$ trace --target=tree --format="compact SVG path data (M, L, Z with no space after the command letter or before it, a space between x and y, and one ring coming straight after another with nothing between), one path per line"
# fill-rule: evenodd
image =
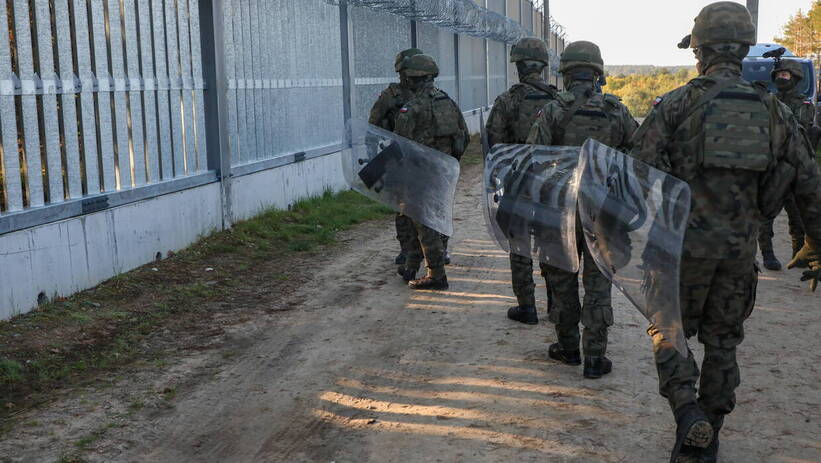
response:
M775 37L774 41L788 48L797 56L818 58L821 53L821 0L815 0L807 13L800 10L794 15L790 17L788 21L782 28L782 33L781 37Z

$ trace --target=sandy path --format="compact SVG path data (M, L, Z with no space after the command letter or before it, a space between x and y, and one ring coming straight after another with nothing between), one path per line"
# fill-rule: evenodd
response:
M658 396L650 342L644 331L646 323L620 294L615 297L616 324L612 329L609 357L614 360L614 373L599 381L583 380L580 368L557 365L546 358L546 344L555 338L551 325L525 326L506 320L505 309L513 303L506 256L487 237L480 206L479 169L475 165L463 172L452 251L454 263L449 269L450 291L411 293L393 273L394 238L388 223L367 225L346 238L345 249L289 302L300 309L260 319L255 323L236 327L228 334L232 351L190 353L161 374L145 373L118 380L118 387L91 390L29 414L39 425L13 431L0 446L0 461L49 461L72 448L72 441L103 423L129 402L125 391L162 390L165 383L185 384L167 406L152 406L119 421L82 456L90 461L143 462L484 462L540 461L561 462L660 462L668 460L673 425L666 402ZM821 313L821 294L812 297L793 272L764 272L759 287L758 305L747 327L748 340L741 346L742 382L737 411L728 419L722 442L722 462L821 463L821 359L817 350ZM788 255L784 217L778 223L778 255ZM537 289L544 312L543 281Z

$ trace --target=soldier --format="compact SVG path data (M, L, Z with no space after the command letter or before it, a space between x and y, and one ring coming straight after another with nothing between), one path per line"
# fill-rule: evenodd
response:
M604 73L603 62L598 46L590 42L578 41L568 45L561 57L561 72L566 90L558 94L557 99L546 105L539 115L530 132L526 143L544 145L581 146L589 137L620 150L629 150L629 141L637 127L637 123L617 96L597 93L596 87ZM583 260L582 279L585 291L583 305L579 302L578 274L547 265L542 268L554 297L554 306L549 307L549 320L555 325L558 341L550 346L548 353L551 358L569 365L581 364L579 322L583 322L584 377L599 378L612 370L612 362L605 357L608 327L614 323L611 302L611 283L598 269L579 231L577 240Z
M413 94L409 78L404 71L404 61L407 57L424 53L419 48L412 48L401 51L396 55L394 67L400 78L400 83L391 83L380 95L371 110L368 123L389 131L394 131L394 122L400 110ZM412 221L398 212L395 217L397 239L400 243L410 240L414 233ZM395 260L396 265L404 265L406 257L401 249Z
M796 117L798 122L808 134L812 133L816 114L815 105L797 88L804 75L802 65L796 61L783 58L774 69L772 73L772 79L778 90L777 95L780 101L788 106ZM781 270L781 265L774 253L772 239L774 235L773 228L773 219L762 224L758 237L759 247L762 253L764 267L770 270ZM803 225L794 199L791 195L784 204L788 215L789 225L789 232L791 236L793 256L803 247L804 238Z
M691 210L684 240L681 265L680 299L684 332L689 337L697 335L705 350L698 391L699 369L691 352L686 359L652 324L648 331L653 339L661 395L668 399L678 426L671 461L717 462L718 435L725 417L735 408L735 388L741 383L735 350L744 338L743 324L753 310L757 278L755 238L763 217L772 217L778 212L789 189L795 195L807 235L805 245L788 267L809 267L801 280L811 280L813 290L821 276L821 178L816 163L808 156L809 143L789 109L763 87L741 79L742 60L756 41L755 27L745 6L728 1L707 5L696 18L689 46L693 48L700 76L684 86L656 99L653 109L634 137L634 157L690 183L692 194Z
M543 71L550 61L546 45L542 40L534 38L524 38L512 47L510 61L516 64L519 78L519 82L496 98L486 126L487 137L489 148L498 143L513 144L524 144L527 136L539 110L556 96L557 89L543 80ZM529 324L539 323L535 303L532 258L510 252L510 261L512 284L518 305L508 309L508 317L513 320ZM548 305L551 305L551 294L548 289ZM544 265L541 272L544 276Z
M459 160L468 146L470 138L462 113L457 104L443 91L434 86L434 80L439 74L438 66L433 58L427 55L419 54L405 59L405 71L415 95L400 110L395 122L395 133L416 142L450 155ZM440 234L434 230L419 223L414 223L412 238L403 243L403 249L407 257L405 265L399 267L398 273L404 278L412 289L448 289L448 284L445 269L445 256L444 245ZM415 279L416 273L424 256L428 272L424 278Z

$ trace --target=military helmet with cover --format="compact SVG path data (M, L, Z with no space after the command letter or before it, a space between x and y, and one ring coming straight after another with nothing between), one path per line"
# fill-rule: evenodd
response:
M411 48L402 51L397 54L395 60L395 71L398 73L403 71L404 67L404 60L411 56L422 54L424 53L421 49L417 48Z
M516 62L530 60L539 61L546 65L549 65L550 57L545 42L539 38L524 38L518 41L511 49L510 62Z
M600 74L604 74L604 64L599 47L594 43L587 41L578 41L568 44L561 56L559 72L563 73L578 67L591 67Z
M790 72L795 79L800 80L804 80L804 72L802 64L798 61L793 59L782 59L773 69L771 77L775 80L775 76L778 72L782 71L786 71Z
M417 77L430 76L437 77L439 74L439 69L437 64L433 57L425 54L418 54L406 58L403 62L404 67L403 72L410 77Z
M738 43L751 46L756 44L756 29L749 12L745 6L731 1L721 1L705 6L696 18L691 34L690 47L695 48L723 43Z

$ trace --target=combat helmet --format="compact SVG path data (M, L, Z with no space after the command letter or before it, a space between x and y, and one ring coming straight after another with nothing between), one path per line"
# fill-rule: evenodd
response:
M756 44L756 30L749 12L745 6L731 1L721 1L705 6L696 18L692 31L690 43L692 49L719 43L738 43L751 46Z
M397 54L395 60L395 70L397 73L401 72L404 68L404 60L411 56L422 54L424 53L421 49L415 48L411 48L402 51Z
M578 67L591 67L600 74L604 74L604 65L600 50L596 44L586 41L578 41L568 44L561 56L559 72L563 73Z
M425 54L417 54L404 59L403 64L403 71L407 76L412 77L433 76L435 79L439 74L439 69L437 64L433 57Z
M539 61L546 65L549 64L550 57L545 43L543 40L536 38L524 38L520 40L512 47L510 57L510 62L516 62L530 60Z
M775 75L780 71L787 71L791 73L795 79L800 80L804 80L804 71L801 63L795 60L789 59L782 59L774 68L772 72L771 76L774 81Z

